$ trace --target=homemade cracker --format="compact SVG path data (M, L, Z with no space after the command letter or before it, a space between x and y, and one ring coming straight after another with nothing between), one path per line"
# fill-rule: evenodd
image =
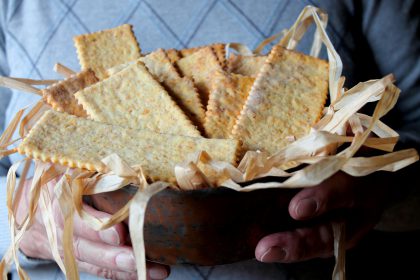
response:
M131 166L140 165L148 178L152 180L161 180L175 183L174 169L175 165L186 160L189 155L201 151L207 151L213 159L236 164L239 145L238 140L221 140L189 137L177 135L161 134L145 130L138 130L119 127L89 120L54 111L47 111L18 147L18 152L32 158L60 164L74 168L81 168L93 171L106 172L105 165L100 161L105 157L115 153Z
M130 62L117 65L106 70L106 73L108 77L109 77L125 69L129 66L132 65L138 61L142 61L140 57L139 59Z
M192 136L200 136L200 133L171 98L164 88L154 78L141 61L137 61L123 70L104 80L75 94L78 101L86 111L89 117L97 121L137 129L147 129L162 133L168 133Z
M279 46L274 46L260 73L257 78L233 131L235 138L242 140L247 150L263 150L273 154L290 143L287 138L291 136L299 138L309 133L311 127L320 117L327 98L328 88L328 62L293 51L287 50Z
M210 95L206 115L206 119L204 124L206 136L210 138L231 138L232 130L248 96L255 79L252 77L243 76L238 74L231 74L217 71L213 73L212 78Z
M179 60L176 64L183 75L188 77L192 77L197 88L204 106L207 106L209 95L211 78L211 74L215 71L223 71L223 70L212 48L210 47L206 47L197 51L190 55Z
M169 49L164 51L166 52L166 53L168 57L173 64L180 59L181 59L181 57L178 51L178 50L173 49Z
M181 55L181 57L186 57L191 55L202 49L207 47L211 47L215 54L219 62L223 69L226 65L226 53L225 49L226 45L221 43L217 43L212 45L197 47L179 50L179 52Z
M162 84L176 102L192 120L194 124L202 127L205 119L205 111L197 91L191 79L187 77L182 78L173 65L164 50L159 49L151 53L141 59L145 64L148 69Z
M226 45L221 43L217 43L219 44L215 44L211 45L213 50L215 53L217 57L219 62L224 70L227 64L226 59Z
M247 56L231 54L228 60L227 65L228 72L233 73L240 74L246 76L256 77L267 59L267 56Z
M201 100L192 80L187 77L181 77L164 50L159 49L137 60L143 62L146 66L151 74L161 83L177 104L190 118L194 124L202 128L205 117L205 111L201 102ZM136 61L131 62L115 66L107 70L108 75L111 76L117 73L135 63Z
M88 116L82 106L78 104L74 94L78 91L87 87L99 81L92 70L88 69L83 71L64 80L54 84L42 90L41 91L44 99L46 103L50 104L52 108L58 111L65 112L74 115L82 117Z
M132 61L140 57L140 50L139 45L132 30L132 25L125 24L118 27L89 34L81 35L74 37L75 44L82 69L92 68L99 79L103 79L107 77L105 70L114 66Z

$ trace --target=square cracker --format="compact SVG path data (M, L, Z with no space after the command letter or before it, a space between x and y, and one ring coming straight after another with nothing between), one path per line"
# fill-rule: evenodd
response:
M246 76L256 77L267 59L267 56L247 56L231 54L227 62L227 66L228 72L233 73L240 74Z
M106 79L76 93L75 95L78 101L86 111L89 117L97 121L138 129L147 129L162 133L168 133L192 136L200 136L199 132L196 128L172 99L166 91L147 69L142 62L138 61Z
M131 166L140 165L148 178L152 180L161 180L175 183L174 169L175 165L184 162L190 154L200 151L207 151L214 160L225 161L236 165L239 144L237 140L218 140L156 133L151 131L131 129L106 124L53 111L47 111L38 122L18 147L18 152L29 157L49 162L57 163L74 168L76 167L99 172L107 172L106 168L100 160L112 154L117 154Z
M243 141L246 149L251 150L264 150L270 154L274 154L289 143L288 136L299 138L309 133L310 127L318 121L320 117L327 98L328 88L328 62L293 51L285 49L277 45L272 50L267 60L257 78L233 131L234 137Z
M194 53L179 60L176 64L183 75L184 76L193 78L195 84L199 92L203 105L207 106L209 95L211 78L211 74L215 71L223 71L223 70L212 48L210 47L206 47L194 52Z
M248 96L255 79L252 77L244 76L237 74L230 74L217 71L212 74L210 95L206 113L205 128L206 136L210 138L231 138L232 130Z
M87 87L99 81L95 74L91 69L87 69L64 80L54 84L42 90L41 91L44 99L46 103L50 104L52 108L58 111L65 112L74 115L82 117L88 116L82 106L78 104L74 94L78 91Z
M132 25L125 24L118 27L89 34L80 35L73 38L78 54L80 64L83 69L91 68L100 79L106 78L106 72L105 70L114 66L134 60L140 57L140 50L139 45L132 30Z

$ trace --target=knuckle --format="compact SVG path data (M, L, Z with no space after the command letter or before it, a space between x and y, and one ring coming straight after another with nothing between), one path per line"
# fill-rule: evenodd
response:
M75 257L78 259L81 259L82 254L82 250L81 247L82 249L80 238L75 237L73 243Z
M33 257L35 256L34 248L31 246L29 242L25 242L23 239L19 246L20 249L26 256Z
M97 276L102 277L106 279L113 279L117 280L121 278L118 277L118 273L112 270L110 270L106 268L99 268L97 272Z

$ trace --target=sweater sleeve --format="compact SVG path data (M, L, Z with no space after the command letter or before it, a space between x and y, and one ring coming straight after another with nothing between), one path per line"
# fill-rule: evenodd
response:
M364 1L363 12L362 28L373 55L378 68L382 75L393 73L396 78L397 84L402 91L399 99L395 107L390 113L386 121L396 128L400 135L400 147L415 147L419 152L420 142L420 8L418 1L412 0L402 1L384 0L382 1Z
M8 216L6 204L6 176L8 169L10 166L10 161L6 158L1 158L0 161L0 228L2 229L0 232L0 258L2 258L10 245L10 233L8 223ZM6 14L8 9L6 0L0 0L0 76L7 76L9 73L9 69L5 50L6 44L5 36L6 20ZM6 111L12 92L6 88L0 87L0 136L3 132L6 124L5 121ZM52 263L49 261L28 258L23 254L19 252L20 264L25 268L30 268L47 263Z
M362 29L375 60L377 68L382 76L393 72L401 92L399 99L393 110L384 118L384 122L396 129L400 136L396 149L415 148L420 153L420 8L419 1L412 0L402 1L384 0L372 1L363 1ZM417 183L417 174L420 166L418 162L394 174L394 186L396 196L404 199L392 206L384 215L379 228L393 230L420 230L420 223L417 214L420 209L420 190Z

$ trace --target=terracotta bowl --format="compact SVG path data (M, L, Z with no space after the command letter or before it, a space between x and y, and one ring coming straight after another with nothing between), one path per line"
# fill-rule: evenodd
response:
M288 205L291 198L297 193L297 189L270 189L241 193L222 187L220 188L189 191L179 191L168 188L151 198L146 211L144 231L147 258L151 261L172 265L177 264L215 265L226 264L254 258L254 250L259 240L268 234L297 227L299 223L291 219L288 213ZM118 191L96 195L91 197L93 205L98 209L110 213L114 213L119 209L133 196L136 189L128 186Z

